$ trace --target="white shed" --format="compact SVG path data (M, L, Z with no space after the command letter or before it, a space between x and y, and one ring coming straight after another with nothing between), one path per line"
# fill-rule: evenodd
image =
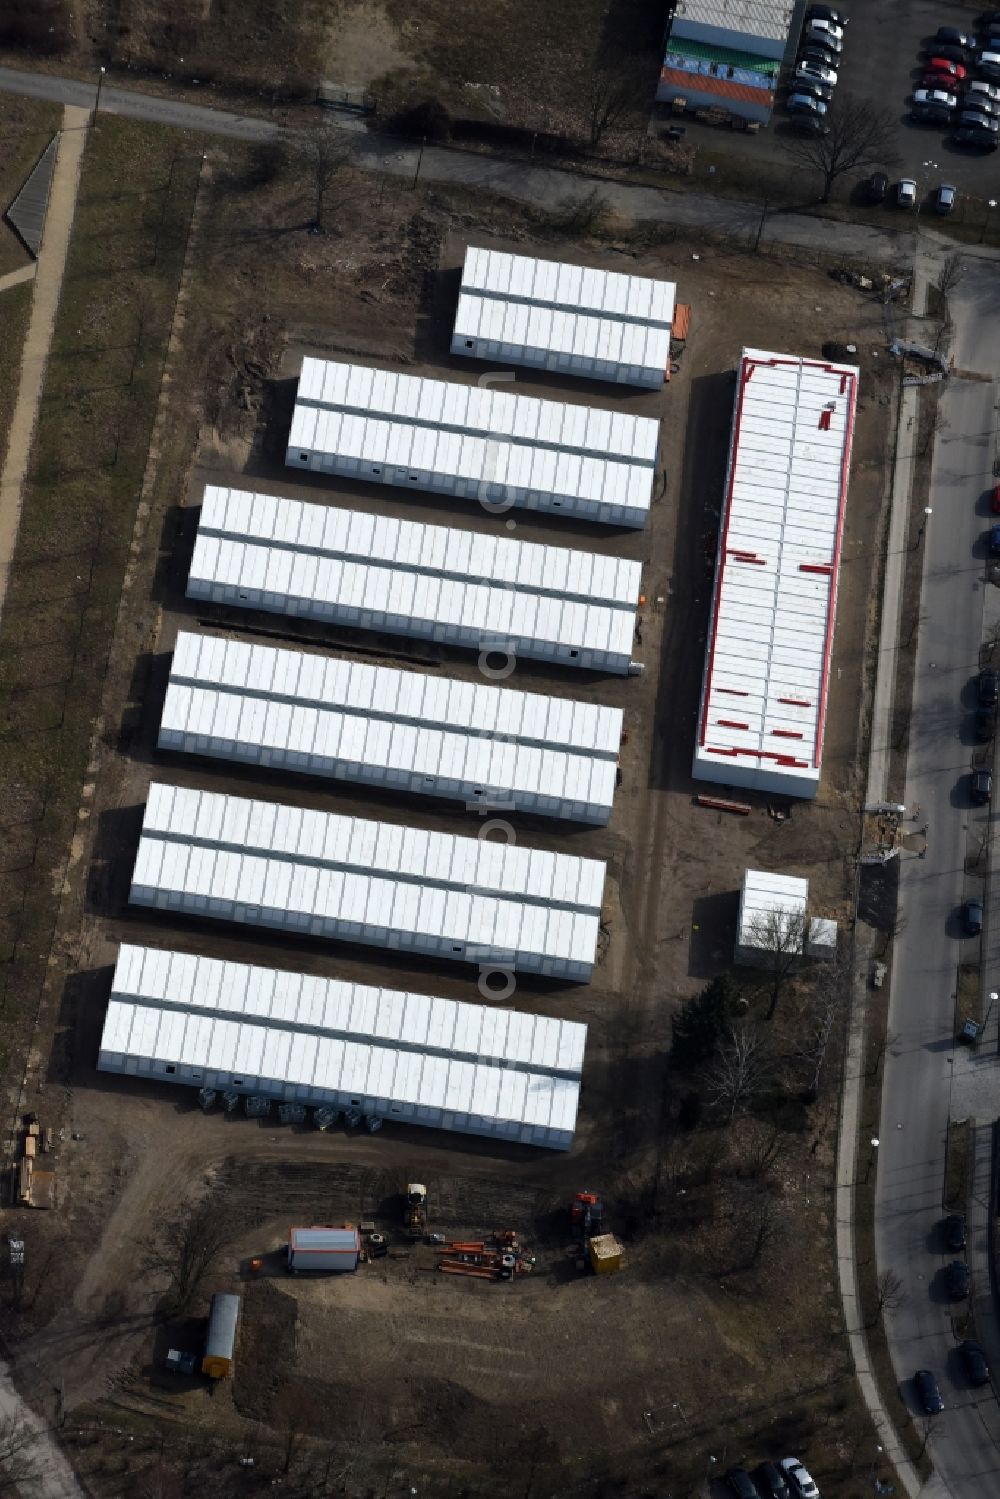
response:
M518 364L600 380L661 389L668 370L676 285L666 281L469 246L466 251L451 346L452 354Z
M448 527L433 526L256 493L206 486L186 593L192 598L431 640L511 657L521 656L623 675L629 673L641 576L640 562Z
M485 505L493 514L517 507L560 513L619 526L644 527L650 507L658 457L659 422L647 417L530 397L496 385L474 386L308 357L303 360L286 453L286 463L294 468L451 495Z
M612 809L623 716L620 709L258 644L180 631L176 639L157 747L415 793L454 798L486 810L517 810L599 824L607 823Z
M741 891L735 961L749 965L766 963L768 954L777 951L802 955L807 927L808 879L747 869Z
M119 951L97 1064L100 1071L266 1096L286 1102L358 1110L374 1117L568 1150L575 1130L587 1026L573 1021L220 960L205 956L123 944Z
M528 971L586 983L596 961L606 865L601 861L209 792L151 783L129 897L135 904L477 964L481 967Z
M722 508L713 598L693 767L694 778L794 797L815 798L820 783L843 534L859 373L855 366L745 349L738 369L726 491Z

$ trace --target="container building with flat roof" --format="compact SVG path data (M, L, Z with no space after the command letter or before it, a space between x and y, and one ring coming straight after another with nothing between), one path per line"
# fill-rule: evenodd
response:
M186 592L191 598L423 639L513 657L519 656L623 675L629 673L642 568L637 561L394 518L240 490L206 486Z
M662 280L469 246L465 256L451 346L452 354L531 366L559 373L659 389L668 370L675 301L675 284Z
M476 386L308 357L303 360L286 453L289 467L464 498L501 510L518 507L558 513L619 526L642 528L648 516L657 466L659 423L649 417L536 398L495 385Z
M607 823L612 809L623 718L621 709L315 654L182 631L177 636L159 731L158 748L374 785L381 788L458 799L483 809L516 810L599 824Z
M855 366L745 349L737 371L735 404L693 767L694 778L791 797L815 798L820 782L844 523L858 382Z
M580 982L588 982L596 956L605 880L605 862L586 858L153 782L150 786L129 898L135 904L332 939L362 943L497 968L528 971Z
M579 1022L233 962L163 949L123 944L119 950L99 1053L98 1070L201 1088L229 1089L308 1105L359 1110L369 1116L560 1149L571 1147L575 1128L588 1027Z

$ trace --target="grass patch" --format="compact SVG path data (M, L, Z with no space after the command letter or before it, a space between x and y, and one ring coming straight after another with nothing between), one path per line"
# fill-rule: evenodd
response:
M68 859L143 477L201 157L159 128L107 119L90 135L84 159L80 195L25 493L18 541L0 628L0 792L4 838L0 875L0 1063L9 1077L31 1040Z
M971 1143L971 1128L969 1119L959 1121L949 1121L946 1149L946 1165L944 1191L944 1206L948 1212L965 1212L968 1193L968 1183Z
M11 421L17 398L22 348L30 316L33 286L29 281L0 293L0 316L3 328L3 337L0 341L0 467L5 458Z

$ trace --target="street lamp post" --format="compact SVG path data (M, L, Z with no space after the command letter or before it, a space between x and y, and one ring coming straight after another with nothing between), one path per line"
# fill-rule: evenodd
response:
M868 1183L872 1170L875 1164L877 1152L880 1142L878 1137L871 1137L870 1142L871 1152L867 1163L864 1183Z
M997 200L990 198L987 202L986 212L978 242L983 243L989 222L990 211L997 207Z
M94 107L92 117L92 124L96 124L97 117L99 110L102 89L106 71L106 66L100 66Z
M918 529L917 536L912 549L916 550L919 546L924 536L927 526L928 521L933 512L932 507L924 507L923 518Z

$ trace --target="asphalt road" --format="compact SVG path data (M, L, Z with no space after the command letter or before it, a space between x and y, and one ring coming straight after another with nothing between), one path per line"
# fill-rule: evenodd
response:
M972 1056L954 1045L957 963L976 956L971 941L959 935L958 910L965 897L984 895L981 876L967 874L967 855L989 830L989 810L971 806L969 792L974 684L985 614L996 609L985 574L981 537L986 524L986 491L992 486L996 412L993 380L954 379L941 392L941 407L950 426L936 442L924 552L924 573L905 798L908 808L920 808L917 825L928 824L925 857L903 853L900 871L900 905L905 925L895 945L877 1174L876 1241L878 1269L893 1268L903 1281L904 1303L887 1318L887 1334L903 1398L915 1412L912 1373L925 1366L936 1373L947 1409L933 1425L928 1445L942 1486L958 1499L994 1499L1000 1491L1000 1414L993 1391L970 1389L958 1364L951 1309L940 1281L947 1256L940 1238L948 1119L973 1115L989 1121L997 1111L1000 1077L995 1048ZM972 261L952 300L958 367L1000 374L1000 357L982 320L1000 314L1000 283L991 265ZM985 1253L985 1227L970 1238L968 1258L986 1316L993 1316ZM988 985L992 982L993 938L984 953Z

